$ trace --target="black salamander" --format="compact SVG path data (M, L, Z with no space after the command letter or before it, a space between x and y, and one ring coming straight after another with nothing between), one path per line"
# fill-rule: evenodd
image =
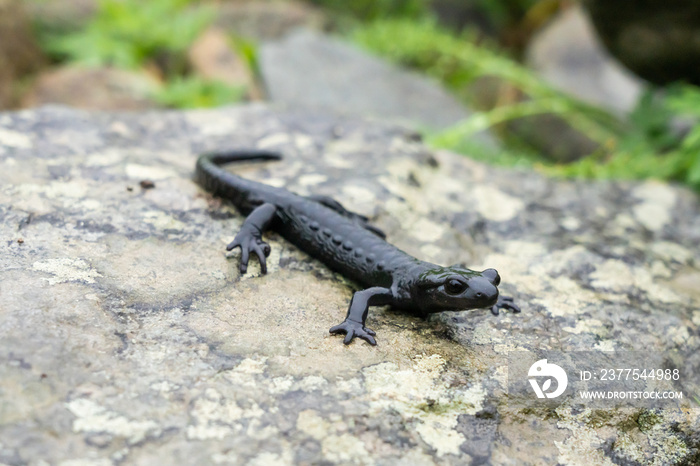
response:
M229 162L278 160L282 157L278 153L256 150L206 154L200 156L196 165L195 180L205 189L232 202L247 217L238 233L226 249L241 247L240 272L245 274L251 253L259 258L262 274L266 273L266 258L270 252L270 247L262 238L262 232L272 227L293 244L333 269L367 288L354 293L345 320L329 330L334 334L345 334L344 344L349 344L355 336L375 345L375 332L365 326L369 306L388 305L425 315L439 311L490 308L495 316L501 308L519 312L512 298L499 296L500 276L495 269L490 268L480 272L457 266L444 267L416 259L385 241L385 233L368 223L368 218L348 211L337 201L325 196L300 196L283 189L248 180L223 170L220 166Z

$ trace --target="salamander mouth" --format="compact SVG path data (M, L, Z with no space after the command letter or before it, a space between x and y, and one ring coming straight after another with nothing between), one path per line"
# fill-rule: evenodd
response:
M462 309L479 309L490 308L496 304L498 300L498 294L494 295L486 296L475 296L470 298L468 304Z
M484 299L483 305L480 305L480 308L489 308L496 304L498 301L498 294L494 295L496 296L489 297Z
M483 308L490 307L496 304L499 294L497 287L495 286L484 277L477 277L469 280L470 289L468 293L468 297L473 304L473 308Z

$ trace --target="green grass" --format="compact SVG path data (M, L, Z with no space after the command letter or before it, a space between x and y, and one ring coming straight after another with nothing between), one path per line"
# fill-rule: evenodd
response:
M165 56L174 56L179 58L196 37L213 20L213 10L199 7L190 7L191 0L100 0L96 15L83 30L65 34L43 38L44 47L56 57L89 66L113 66L121 68L136 68L151 60L161 59Z
M511 84L529 96L529 101L516 103L507 107L498 107L490 114L484 112L474 115L475 122L464 125L466 129L482 126L485 121L497 123L524 116L543 113L559 114L575 127L602 144L623 132L623 125L607 112L579 101L549 86L538 76L512 59L482 44L478 44L467 34L455 35L441 28L433 20L415 20L395 19L391 20L381 20L359 28L353 33L352 38L363 47L401 65L420 70L440 80L460 98L467 100L468 86L478 78L486 76L493 76Z
M95 67L110 66L125 69L156 67L164 77L163 88L152 97L161 105L178 108L212 107L239 101L245 95L245 89L231 87L219 82L210 81L188 75L187 50L214 18L215 10L191 0L99 0L96 14L81 30L73 31L50 32L39 35L43 46L56 61ZM250 65L255 65L255 50L251 44L241 41L231 43Z
M441 28L433 20L400 18L376 21L359 27L352 34L352 39L363 47L398 64L419 70L438 79L460 99L472 107L471 85L478 79L490 76L514 88L527 98L514 99L493 108L475 112L471 117L442 132L428 135L427 140L433 147L448 149L502 165L533 166L555 176L598 178L654 178L683 182L700 191L700 125L695 124L685 136L680 136L669 129L673 118L684 114L700 120L700 89L692 86L668 88L666 97L645 96L627 120L623 121L604 110L578 100L546 84L543 79L511 58L485 44L479 44L468 34L457 35ZM556 164L532 152L518 148L490 149L477 146L469 141L474 134L509 121L539 114L555 114L598 144L599 148L587 157L570 164Z
M694 86L684 85L667 88L665 96L654 99L650 94L641 100L639 105L630 118L633 124L629 130L615 141L615 147L609 151L601 150L572 164L552 167L547 172L557 175L602 179L607 178L645 179L650 178L681 182L700 192L700 110L700 89ZM672 118L688 117L688 129L685 135L680 135L670 129Z
M700 190L700 125L690 123L686 134L670 131L670 121L685 114L693 122L700 120L700 89L690 86L670 87L663 97L646 96L625 122L595 106L587 104L549 86L538 76L493 46L479 42L470 33L455 33L443 28L429 17L428 0L362 0L355 2L340 0L311 0L329 11L349 18L353 27L350 38L367 49L396 63L419 70L438 79L469 107L478 109L472 85L479 79L494 77L510 89L492 108L482 108L467 119L440 133L428 134L426 140L434 147L445 148L500 165L535 167L552 175L597 178L657 178L682 182ZM192 0L99 0L96 16L80 31L41 34L42 43L55 59L92 66L112 66L129 69L156 65L166 79L163 88L154 98L162 105L179 108L218 106L240 100L245 90L188 76L185 51L213 19L214 10ZM505 132L503 123L542 114L556 114L600 146L593 154L567 165L553 163L504 134L507 146L495 149L473 143L473 134L489 129ZM491 16L507 18L511 8L527 9L532 0L518 0L517 5L479 0L488 3ZM233 45L255 72L256 68L256 49L254 44L238 39Z

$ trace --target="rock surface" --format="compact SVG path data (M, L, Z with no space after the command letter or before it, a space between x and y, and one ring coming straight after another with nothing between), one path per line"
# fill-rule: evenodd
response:
M533 352L543 349L678 353L685 371L698 373L700 310L700 206L694 193L659 183L591 183L548 180L536 174L494 169L446 152L431 154L403 130L380 123L307 112L281 113L257 106L230 109L124 115L87 113L59 108L0 114L0 231L3 237L0 277L0 463L11 465L212 464L696 464L700 454L698 403L686 398L678 409L594 410L564 402L551 409L519 409L504 392L504 357L515 349ZM236 253L228 260L223 249L243 220L231 207L200 190L191 179L196 154L204 150L253 146L283 151L285 162L237 169L247 176L297 191L335 196L348 208L370 216L394 244L427 261L497 267L503 276L502 290L516 297L524 312L495 317L484 311L443 313L426 321L387 309L373 309L367 323L377 331L379 346L356 342L346 347L327 330L343 319L352 289L349 283L272 233L268 276L238 275ZM138 187L143 179L154 182L152 190ZM687 379L685 388L697 394L699 389Z
M263 44L260 50L260 70L270 98L273 102L283 104L293 108L303 107L321 109L351 115L378 117L434 129L445 128L467 117L469 113L437 83L416 74L398 68L336 39L306 30L299 30L281 40Z

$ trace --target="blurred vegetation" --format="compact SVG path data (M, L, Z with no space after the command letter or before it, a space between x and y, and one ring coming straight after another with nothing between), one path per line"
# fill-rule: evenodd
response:
M620 178L639 179L654 178L681 182L687 184L696 190L700 190L700 112L700 88L688 85L677 85L666 89L666 95L656 98L650 93L644 96L630 118L631 124L628 130L619 138L611 142L611 147L604 148L572 164L548 167L547 172L560 175L593 178ZM672 129L672 119L684 116L689 118L685 120L686 129Z
M646 95L640 102L636 110L624 121L602 109L582 102L569 95L554 89L534 73L488 44L478 43L474 35L447 31L430 18L412 19L397 18L378 20L358 26L351 36L358 44L398 64L419 70L438 79L474 109L474 97L470 91L477 80L489 77L496 80L507 90L505 99L499 98L493 108L481 110L446 131L429 135L428 142L435 147L445 148L491 162L506 165L534 166L552 175L597 178L656 178L683 182L700 191L700 126L696 123L687 134L671 129L674 118L686 114L696 122L700 120L700 89L692 86L669 87L663 96ZM570 125L598 143L599 148L587 157L569 164L556 164L520 145L498 149L480 147L469 140L475 133L489 128L497 130L501 123L536 114L554 114L566 120ZM512 87L517 90L513 99Z
M56 61L74 63L86 66L111 66L127 69L148 67L159 71L165 81L163 89L153 97L162 105L178 108L209 107L239 101L245 92L222 83L203 80L188 75L186 52L188 48L214 19L215 11L212 7L197 4L191 0L99 0L97 12L90 22L81 30L69 32L49 31L39 36L43 47Z
M245 96L246 89L233 87L221 82L206 80L196 77L176 77L166 82L161 90L154 95L155 100L162 105L174 108L205 108L221 106L239 101Z
M510 0L506 1L502 0L475 0L475 4L486 14L495 27L502 30L512 25L514 17L518 15L526 16L528 12L537 11L531 9L538 4L543 5L546 3L551 3L550 0L540 1L542 0Z
M518 41L545 21L559 6L561 0L476 0L468 5L449 0L307 0L323 9L336 20L334 25L361 46L395 63L421 71L439 80L470 108L477 110L471 117L440 133L428 134L426 140L434 147L445 148L496 164L534 167L552 175L597 178L656 178L679 181L700 190L700 98L700 88L678 85L644 95L635 111L624 120L597 107L582 102L549 86L538 76L517 62ZM241 99L246 91L188 75L186 50L214 18L216 2L185 0L99 0L97 14L83 29L78 31L39 31L43 45L55 60L98 66L158 69L164 80L163 88L154 98L163 105L182 108L220 105ZM565 165L552 162L513 137L505 124L520 118L553 113L597 143L598 149L584 159ZM492 30L461 29L459 22L451 28L437 22L438 11L443 15L456 7L468 16L476 10ZM483 147L474 142L473 134L487 129L499 134L505 143L502 148ZM239 40L233 44L255 72L256 44ZM479 84L487 81L496 87L495 95L489 103L479 98ZM511 57L500 48L509 46Z
M529 97L525 100L516 100L497 107L487 112L481 112L445 133L439 139L445 141L458 138L460 134L468 135L505 121L530 115L549 113L558 114L595 140L604 143L619 134L622 126L615 117L598 108L579 101L549 86L538 76L508 57L498 53L485 44L477 44L471 35L463 33L456 35L441 28L432 20L400 20L381 20L356 29L353 35L355 41L368 49L402 65L418 69L440 80L458 96L465 100L470 98L470 85L480 78L488 76L498 78L503 82L513 86Z
M100 0L97 13L83 30L57 36L45 37L45 48L56 57L89 66L113 66L123 68L135 68L143 65L148 61L168 59L183 62L183 55L187 48L213 19L213 10L206 8L189 8L190 0ZM172 66L174 72L181 71L181 65Z
M429 15L429 0L355 0L351 1L343 0L310 0L310 2L327 10L332 14L340 16L343 20L353 20L361 22L373 21L382 18L421 18Z

